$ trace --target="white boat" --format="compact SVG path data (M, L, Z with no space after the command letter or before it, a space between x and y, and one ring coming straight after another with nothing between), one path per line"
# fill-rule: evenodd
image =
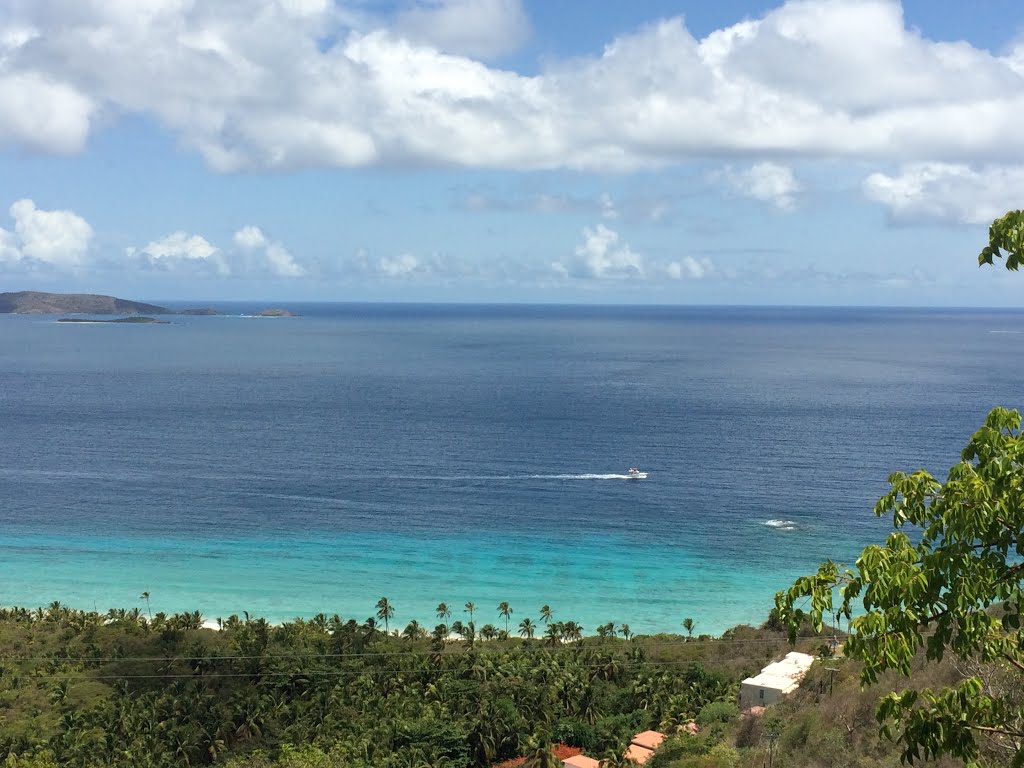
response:
M646 479L649 473L640 471L640 469L636 467L631 467L626 474L626 479Z

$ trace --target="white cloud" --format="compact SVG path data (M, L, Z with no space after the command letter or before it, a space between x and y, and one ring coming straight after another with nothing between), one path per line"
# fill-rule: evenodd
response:
M382 274L389 277L404 277L416 272L421 272L426 271L426 267L420 261L416 256L407 253L394 257L382 257L378 262L378 271Z
M81 150L88 135L95 106L92 99L67 83L56 82L32 72L4 74L0 56L0 144L15 143L34 149L58 153L69 153Z
M962 164L922 163L904 166L898 175L873 173L863 183L864 194L870 199L886 205L893 221L906 222L929 220L972 224L989 223L1009 209L1021 207L1024 198L1024 165L984 168L977 170Z
M22 256L17 240L14 234L4 229L0 228L0 264L13 264L17 263L21 260Z
M397 32L410 40L432 46L446 52L487 59L513 52L527 39L530 33L530 24L520 0L422 0L399 14L396 23Z
M82 218L70 211L63 210L47 211L38 209L32 199L21 199L11 205L9 212L15 223L13 235L5 231L0 237L0 252L4 252L7 261L26 259L59 267L67 268L79 265L85 256L93 233L91 226ZM16 260L14 254L21 254Z
M599 223L595 228L583 228L583 241L575 250L575 257L566 264L557 261L551 266L556 273L565 277L607 279L618 279L643 276L644 272L642 257L632 250L626 242L620 242L619 234Z
M185 267L203 270L212 270L221 275L227 275L231 271L218 248L199 235L191 235L183 231L177 231L163 238L151 242L133 253L150 266L167 270Z
M218 253L218 249L201 236L197 235L190 235L182 231L177 231L159 240L151 241L140 251L155 260L177 260L206 261Z
M238 246L245 249L254 249L264 247L267 243L266 238L258 226L247 225L235 232L233 239L234 243Z
M710 259L706 257L699 259L689 256L685 256L681 260L670 262L665 269L667 275L674 280L699 280L710 275L714 272L714 266Z
M81 148L98 114L140 114L156 119L220 171L385 165L426 165L529 169L560 168L609 171L655 167L704 156L829 157L951 163L1016 163L1024 153L1024 57L1019 46L1003 57L964 43L934 42L907 26L894 0L791 0L763 16L695 39L680 18L662 21L611 41L599 55L551 62L531 77L488 66L470 57L499 53L501 38L518 39L520 6L511 0L424 0L396 18L394 26L321 0L196 3L189 0L34 0L5 7L0 31L0 140L63 153Z
M265 256L268 265L274 274L285 277L298 277L306 274L306 270L295 261L293 256L279 243L271 243L266 247Z
M279 242L270 241L258 226L247 225L235 232L233 238L235 245L243 250L260 252L264 260L265 266L275 275L285 277L297 277L306 275L306 270L296 262L291 253Z
M735 193L773 205L782 210L792 211L796 205L796 196L800 189L800 185L789 167L771 162L759 162L748 169L740 170L728 166L709 175L711 180L725 185Z

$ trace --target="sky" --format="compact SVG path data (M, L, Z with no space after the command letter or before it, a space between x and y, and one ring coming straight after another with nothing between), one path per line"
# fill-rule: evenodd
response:
M992 219L1024 203L1024 7L1018 0L788 0L637 0L5 0L0 6L0 290L96 292L143 300L230 300L947 306L1019 307L1024 277L976 265Z

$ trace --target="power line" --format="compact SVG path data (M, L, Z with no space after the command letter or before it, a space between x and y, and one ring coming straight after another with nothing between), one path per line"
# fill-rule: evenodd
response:
M199 681L223 678L286 678L306 676L314 677L377 676L413 676L434 675L455 672L452 668L434 667L407 669L389 668L334 670L296 670L284 672L217 672L122 674L89 675L86 671L61 673L56 671L52 673L37 671L32 672L34 677L63 680L90 681L100 680L169 679L189 679ZM691 664L692 660L647 660L639 661L627 660L621 663L623 667L640 667L644 665L658 667L671 667ZM574 664L573 669L602 669L608 665L605 663Z
M84 656L71 657L49 656L18 657L10 656L0 656L0 662L91 662L95 663L169 661L204 661L268 659L331 659L389 657L420 657L437 655L435 650L397 650L393 651L372 651L337 653L281 654L246 655L156 656L133 657L119 656L94 657ZM506 649L477 649L498 652L539 653L545 651L605 651L610 650L627 651L631 648L647 649L652 648L677 648L709 646L718 647L723 646L789 644L786 638L769 639L722 639L670 641L646 643L622 640L629 645L612 649L600 646L575 646L570 643L561 643L557 646L545 646L538 640L531 646ZM813 642L818 638L798 638L798 642L802 640ZM457 645L463 641L446 641L448 645ZM494 641L478 641L484 644Z

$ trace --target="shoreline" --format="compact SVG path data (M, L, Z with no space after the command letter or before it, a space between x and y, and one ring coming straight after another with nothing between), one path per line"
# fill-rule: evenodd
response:
M269 627L277 628L302 622L307 624L328 623L337 616L344 625L354 620L357 626L369 629L365 621L324 613L273 620L245 611L225 616L209 616L200 611L169 613L153 610L151 618L145 606L134 605L130 608L87 609L57 601L51 602L33 607L18 604L0 605L0 611L23 614L38 620L44 618L55 610L96 619L102 625L116 624L125 621L135 621L141 626L161 625L171 620L188 623L190 629L202 629L219 632L232 626L264 620ZM702 625L695 618L692 633L688 635L681 622L679 628L631 630L629 621L614 625L613 631L602 633L610 622L592 627L579 625L570 618L563 620L552 618L551 625L576 627L579 633L574 636L564 637L559 642L566 644L579 640L604 637L623 638L622 627L628 628L629 637L682 636L689 641L711 641L740 628L760 629L769 618L766 610L764 620L757 622L739 622L719 632L698 632ZM539 619L533 623L534 635L529 639L520 631L519 622L510 620L507 637L503 635L504 629L493 622L475 622L475 643L528 640L541 641L545 639L546 625ZM455 621L424 623L414 619L407 622L391 622L388 636L398 639L409 624L416 621L422 637L429 638L438 624L446 623L451 628ZM465 642L466 637L450 630L443 640L447 643ZM482 637L481 630L488 626L494 627L496 634L490 637ZM382 624L373 627L383 636L384 632Z

